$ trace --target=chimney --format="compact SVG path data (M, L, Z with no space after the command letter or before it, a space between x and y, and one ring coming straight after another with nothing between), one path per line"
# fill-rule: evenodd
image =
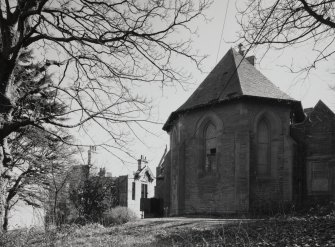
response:
M88 152L88 166L91 166L92 164L92 152L93 154L96 153L96 146L90 146Z
M245 58L250 62L248 63L251 63L254 67L255 63L255 56L250 56L248 57Z
M141 170L142 156L142 154L139 160L138 158L138 170Z
M239 48L238 52L243 56L244 56L243 44L241 42L238 46L238 50Z
M100 168L99 173L98 172L99 177L105 177L106 173L106 169L104 168Z
M144 164L148 163L146 159L146 156L145 158L142 154L139 160L138 158L138 170L141 170L142 168L142 163L146 163Z

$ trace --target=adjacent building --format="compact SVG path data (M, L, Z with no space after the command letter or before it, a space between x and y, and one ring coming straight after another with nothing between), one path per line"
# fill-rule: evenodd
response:
M294 167L294 180L293 193L295 196L295 201L309 205L308 204L328 202L335 199L335 114L320 100L314 107L305 109L305 119L301 123L297 123L291 126L292 137L297 141L296 165Z
M148 165L146 157L142 156L138 161L138 165L136 170L131 172L127 175L112 177L112 173L106 172L105 168L98 169L92 165L92 160L96 151L95 147L91 147L88 151L88 165L78 165L72 166L65 178L57 186L57 191L54 190L50 192L50 201L47 208L46 223L55 222L64 223L66 222L77 221L82 217L81 213L82 208L77 206L73 200L81 200L75 196L78 190L83 190L86 186L91 186L89 191L100 193L105 196L102 201L105 209L111 209L117 206L122 206L127 207L133 211L139 218L150 217L150 206L142 204L151 204L150 198L154 197L154 177ZM99 210L93 207L92 210ZM72 195L72 201L70 198Z
M118 177L119 202L119 205L127 207L133 211L138 217L142 218L146 217L143 208L143 204L141 208L141 199L148 199L154 197L154 176L152 172L148 166L147 163L146 157L142 156L138 161L138 169L130 174Z

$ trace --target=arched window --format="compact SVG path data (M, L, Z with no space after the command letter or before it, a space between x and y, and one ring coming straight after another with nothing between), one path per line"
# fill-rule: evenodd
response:
M265 120L267 119L263 119L259 121L257 128L257 175L260 176L269 176L270 174L271 162L271 149L270 132L270 128L269 123Z
M205 171L207 172L211 171L215 171L217 167L216 161L217 145L216 128L212 123L208 123L205 128L204 132L205 148L205 155L206 159L205 164Z

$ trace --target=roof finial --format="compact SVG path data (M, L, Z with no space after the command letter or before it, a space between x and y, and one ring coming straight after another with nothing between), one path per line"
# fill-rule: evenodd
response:
M244 56L243 44L241 43L238 44L238 50L239 48L238 52L243 56Z

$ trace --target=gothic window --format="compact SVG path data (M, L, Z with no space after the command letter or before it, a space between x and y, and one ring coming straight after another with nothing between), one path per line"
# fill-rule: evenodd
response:
M257 175L260 176L269 176L270 174L271 162L271 150L270 131L270 127L268 123L265 119L263 119L258 123L257 130Z
M205 159L206 157L205 164L205 170L206 172L215 171L217 167L216 161L217 149L217 145L216 128L212 123L208 123L206 127L204 132L205 148Z

